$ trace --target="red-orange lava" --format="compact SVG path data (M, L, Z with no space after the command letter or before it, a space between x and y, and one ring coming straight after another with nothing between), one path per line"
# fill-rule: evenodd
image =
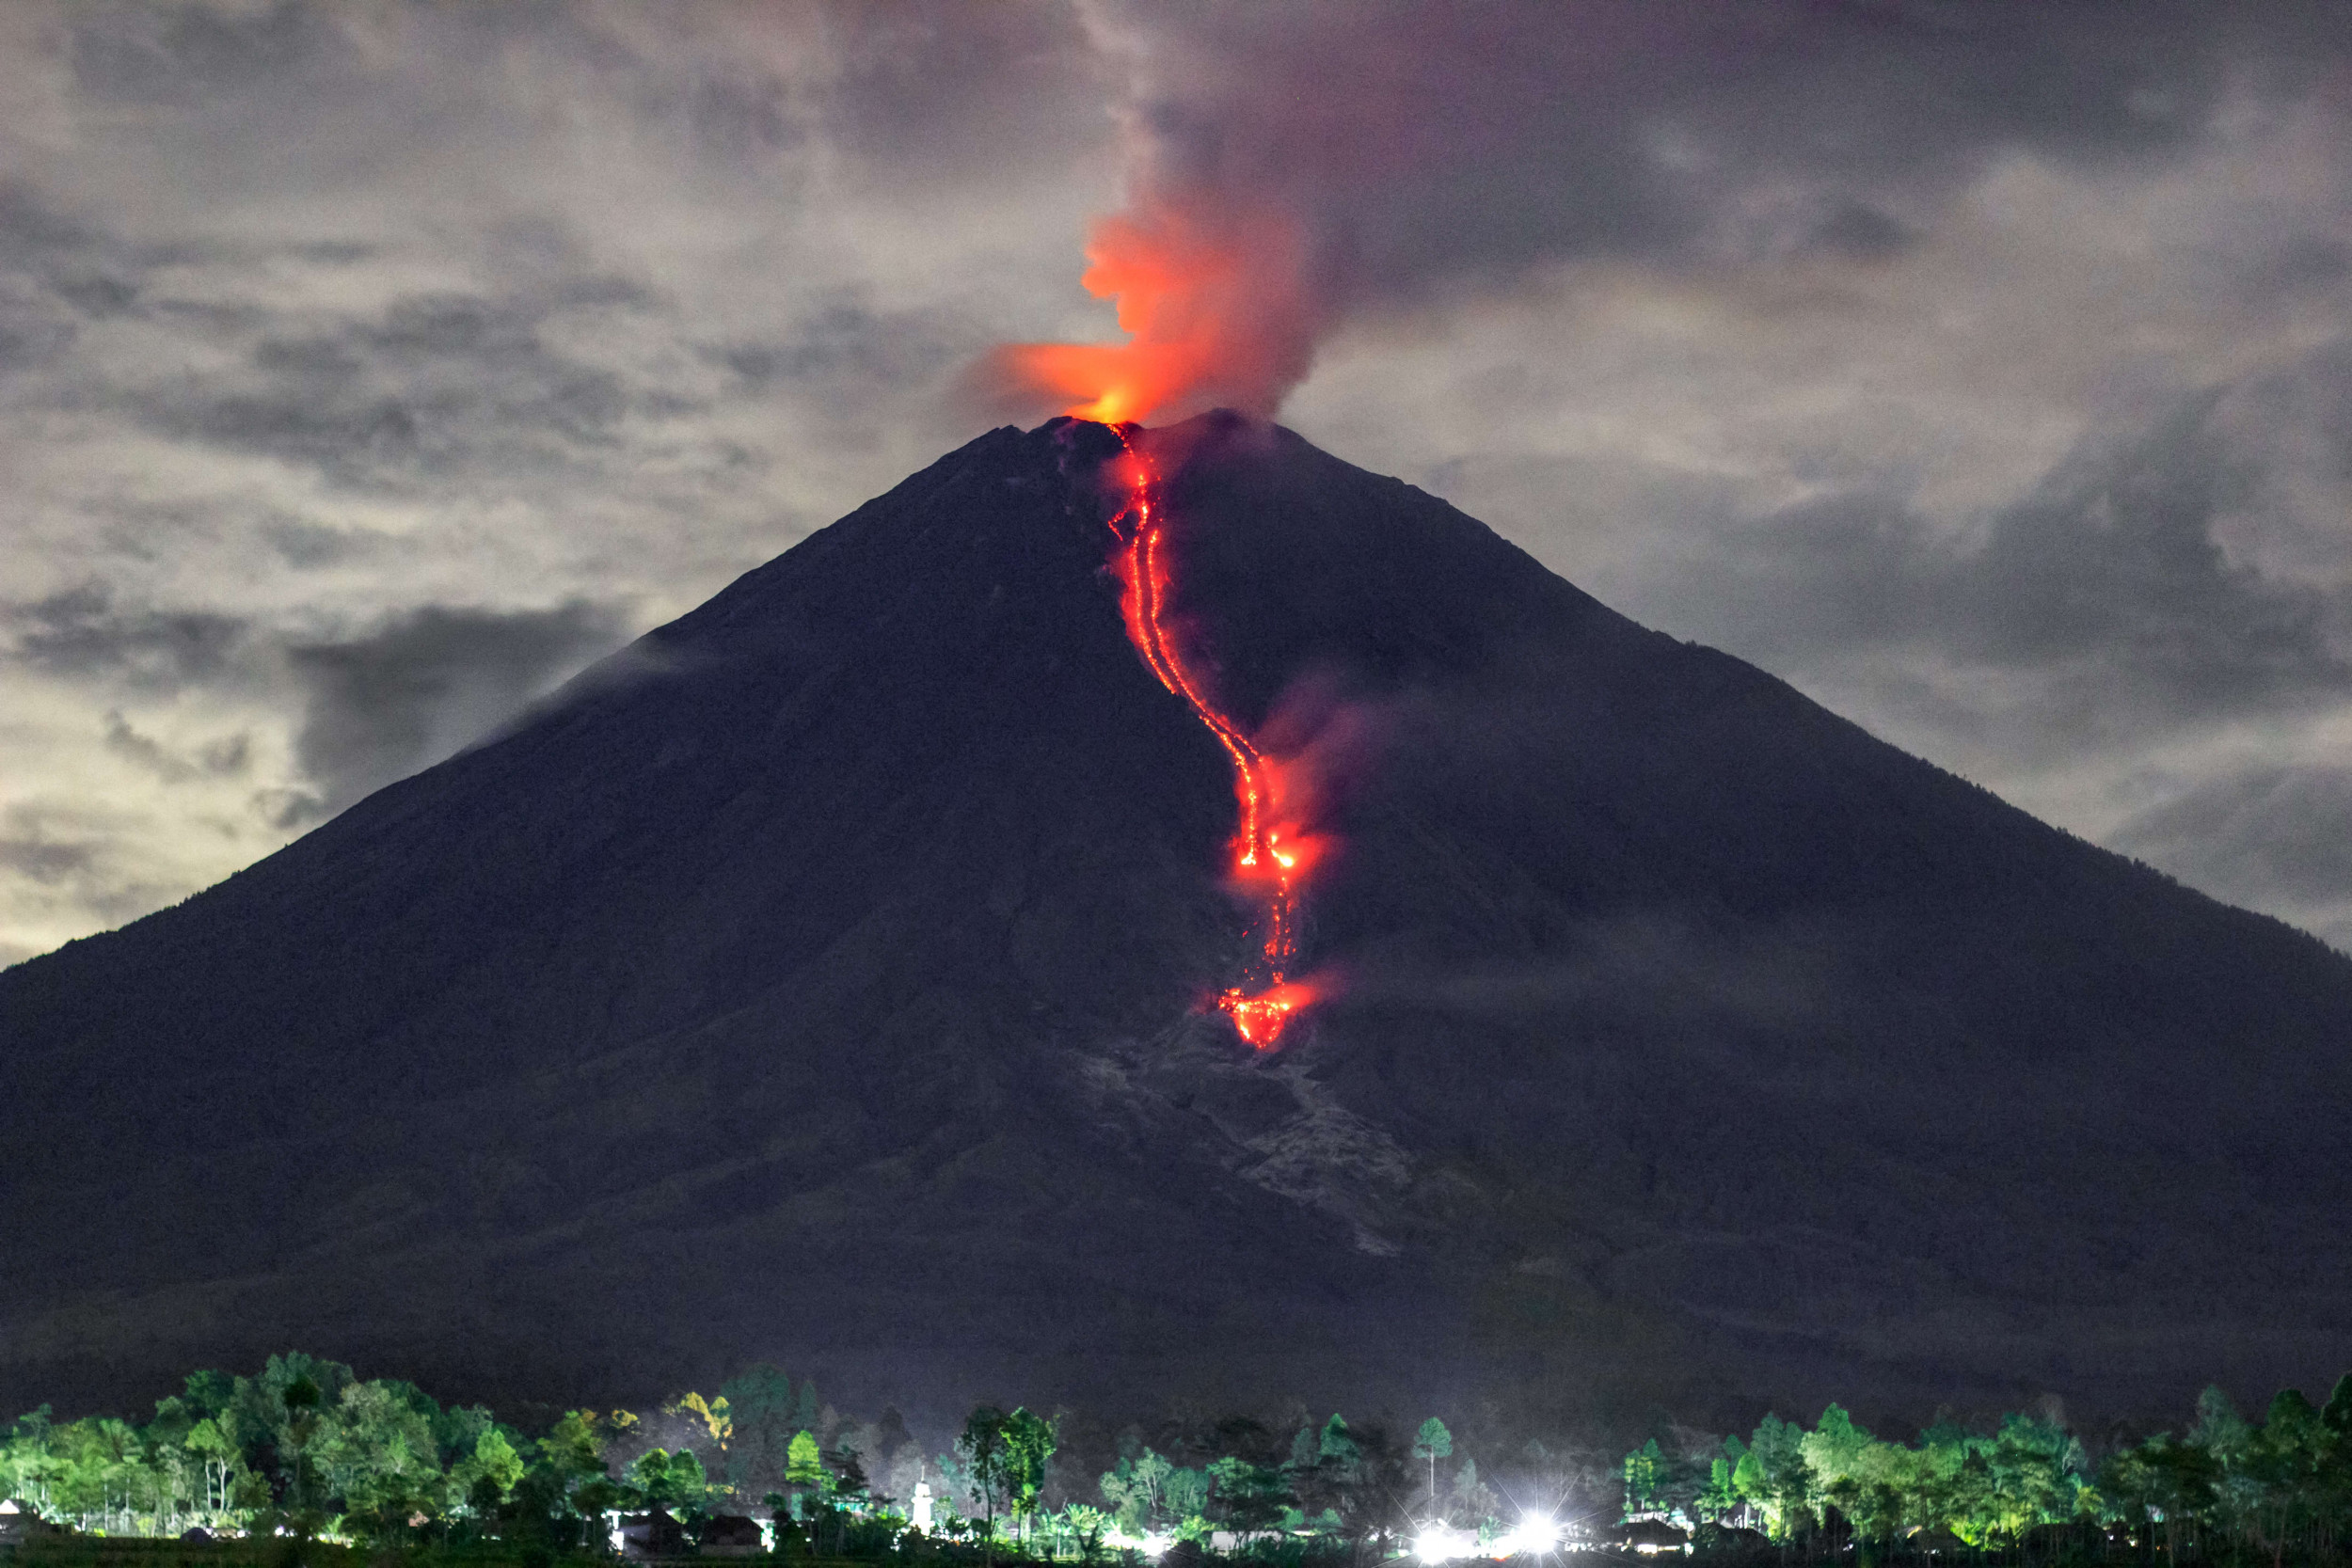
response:
M1123 584L1122 609L1129 639L1165 687L1184 701L1223 747L1233 768L1240 821L1232 846L1233 879L1264 905L1263 936L1242 984L1215 998L1243 1039L1261 1051L1272 1048L1293 1016L1318 998L1311 984L1287 977L1295 952L1298 884L1324 845L1296 819L1304 782L1294 769L1263 752L1244 731L1211 702L1188 668L1165 619L1171 572L1158 507L1156 472L1130 437L1131 426L1115 426L1126 450L1118 476L1128 491L1128 503L1109 524L1118 544L1111 564Z

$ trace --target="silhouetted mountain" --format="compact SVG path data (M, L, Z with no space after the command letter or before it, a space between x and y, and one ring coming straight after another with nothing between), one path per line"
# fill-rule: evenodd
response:
M1235 974L1249 919L1217 880L1234 809L1223 754L1128 645L1106 558L1105 430L1067 421L985 435L614 657L510 733L367 800L290 847L183 905L0 974L0 1124L12 1220L0 1286L0 1403L152 1397L177 1370L294 1344L463 1394L605 1400L663 1393L768 1354L873 1402L942 1413L975 1395L1096 1405L1306 1397L1319 1408L1486 1398L1537 1414L1812 1410L1831 1395L1915 1415L2056 1390L2086 1413L2172 1408L2209 1376L2254 1397L2342 1371L2352 1300L2341 1219L2352 1210L2352 962L2280 923L2220 906L1900 753L1740 661L1633 626L1446 504L1267 428L1216 415L1158 434L1188 643L1230 710L1278 734L1322 728L1343 850L1312 884L1304 958L1348 984L1270 1056L1254 1057L1198 999Z

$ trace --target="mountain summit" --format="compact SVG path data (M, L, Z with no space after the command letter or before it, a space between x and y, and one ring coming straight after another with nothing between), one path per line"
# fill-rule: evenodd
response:
M0 1404L154 1398L179 1370L294 1345L471 1396L580 1401L656 1395L768 1355L916 1413L982 1395L1107 1408L1304 1396L1318 1408L1479 1397L1544 1416L1816 1408L1830 1396L1915 1415L2056 1391L2083 1413L2169 1408L2212 1377L2252 1395L2337 1373L2352 1293L2340 1221L2352 1203L2352 959L2066 835L1886 745L1740 660L1636 626L1440 500L1337 461L1282 429L1219 415L1136 436L1156 462L1171 561L1168 622L1224 713L1314 764L1317 825L1337 845L1305 889L1298 958L1332 982L1274 1052L1254 1052L1204 1003L1247 958L1250 912L1223 881L1236 803L1219 740L1136 654L1109 560L1119 435L1072 420L983 435L608 661L510 732L368 799L281 852L175 908L0 973L0 1132L16 1220L0 1282Z

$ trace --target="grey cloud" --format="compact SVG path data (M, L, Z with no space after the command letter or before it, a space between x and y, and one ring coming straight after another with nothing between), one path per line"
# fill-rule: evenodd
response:
M972 327L931 310L888 312L877 310L854 291L813 303L795 319L789 335L771 341L743 341L704 351L751 388L764 389L787 384L910 388L930 382L958 363L977 343Z
M1852 261L1870 261L1890 259L1914 246L1916 237L1908 228L1867 203L1849 200L1838 207L1816 227L1809 237L1810 246Z
M238 733L207 742L198 749L196 755L198 766L205 773L216 776L233 776L244 773L251 761L251 740L247 734Z
M826 18L838 52L832 74L811 96L811 112L832 148L893 182L912 184L999 178L1009 166L1089 147L1105 127L1101 70L1077 6L957 7L898 3L834 7Z
M14 285L15 280L0 279L0 373L24 371L54 361L74 340L78 326L69 312L58 308L57 302Z
M0 609L0 620L17 628L12 657L47 674L70 678L119 680L135 689L166 691L225 677L248 645L252 626L243 618L192 610L174 611L119 607L113 591L103 582L91 582L30 603Z
M151 772L167 784L181 784L207 776L234 776L245 771L250 760L251 745L249 736L241 733L206 742L189 757L177 753L153 737L136 730L119 710L110 710L105 717L105 744L109 752Z
M2334 285L2352 273L2352 246L2331 236L2305 233L2287 236L2254 272L2254 281L2271 292L2288 293Z
M1172 192L1212 192L1239 211L1273 204L1309 219L1322 244L1325 288L1343 304L1414 296L1456 277L1499 278L1559 259L1600 253L1690 261L1751 260L1783 227L1752 230L1739 212L1748 191L1769 186L1813 215L1795 229L1834 251L1872 260L1890 253L1994 157L2018 150L2090 166L2171 157L2200 146L2212 107L2233 69L2280 94L2308 90L2352 47L2352 22L2323 7L2237 8L2167 3L2135 7L2126 24L2110 7L2082 4L1682 6L1584 0L1581 4L1271 6L1183 12L1127 8L1148 84L1140 109L1153 143L1149 180Z
M2262 767L2207 781L2131 818L2111 836L2111 844L2225 898L2293 913L2341 947L2352 952L2352 768L2334 767Z
M630 287L586 287L543 299L452 294L403 297L373 319L343 321L317 330L263 337L251 353L247 373L227 386L182 384L142 394L148 422L172 435L276 456L350 484L398 484L471 470L560 464L613 442L615 427L637 403L618 375L551 345L543 330L560 309L635 309L643 297Z
M1945 610L1947 632L1963 650L1991 662L2014 664L2092 657L2113 659L2186 705L2207 709L2352 689L2352 669L2327 636L2328 595L2313 586L2272 579L2227 558L2215 527L2246 496L2249 480L2209 429L2217 394L2202 398L2121 452L2086 451L2061 466L2034 495L2001 517L1990 544L1958 574L1956 601Z
M170 889L139 875L121 855L121 821L85 811L46 802L19 802L0 813L0 873L10 873L38 891L42 902L85 910L110 925L146 913L187 891Z
M246 91L280 79L341 41L330 14L319 7L281 0L266 7L100 4L84 8L74 15L70 55L78 86L97 98L135 104L199 103L209 95Z
M261 532L270 546L288 565L304 570L336 565L373 554L390 543L390 536L377 531L354 528L339 528L291 516L275 516L262 524Z
M133 287L97 271L95 236L54 211L20 181L0 182L0 373L20 372L52 362L75 341L82 318L110 309L117 292L127 299Z
M82 216L68 214L55 200L24 179L0 180L0 276L24 310L36 303L60 323L119 315L135 309L150 274L157 267L193 260L199 249L185 245L137 244L109 232Z
M0 865L24 876L44 886L54 886L88 870L95 862L98 847L88 843L58 843L38 838L0 837Z
M510 611L429 606L390 619L361 638L292 647L287 655L309 693L295 753L316 794L273 794L260 808L281 827L336 812L373 790L443 758L494 730L596 656L609 651L623 639L623 611L619 607L575 601L548 610Z
M1756 523L1724 525L1708 553L1686 557L1652 592L1676 595L1686 627L1694 620L1740 651L1786 671L1901 650L2040 682L2042 722L2078 737L2123 721L2139 727L2302 708L2352 696L2352 664L2332 630L2352 604L2352 580L2332 583L2267 571L2226 550L2221 531L2253 498L2252 470L2216 425L2220 390L2198 396L2159 423L2126 439L2090 439L1972 542L1955 541L1927 525L1896 496L1846 493L1805 503Z
M80 254L93 247L98 238L86 225L58 212L22 180L0 181L0 260L20 266L45 257Z

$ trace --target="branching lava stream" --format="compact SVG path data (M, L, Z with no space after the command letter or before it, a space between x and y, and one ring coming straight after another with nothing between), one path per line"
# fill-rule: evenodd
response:
M1163 686L1184 701L1223 747L1233 768L1240 821L1232 846L1233 880L1263 906L1263 936L1240 985L1222 991L1215 1000L1245 1041L1261 1051L1272 1048L1295 1012L1317 1000L1314 987L1288 975L1296 949L1297 884L1314 859L1321 841L1289 819L1299 781L1280 760L1267 756L1243 730L1211 702L1191 672L1164 618L1171 577L1157 494L1159 475L1132 438L1138 426L1113 426L1126 451L1119 473L1128 502L1109 522L1117 545L1111 563L1124 585L1121 603L1128 637Z

